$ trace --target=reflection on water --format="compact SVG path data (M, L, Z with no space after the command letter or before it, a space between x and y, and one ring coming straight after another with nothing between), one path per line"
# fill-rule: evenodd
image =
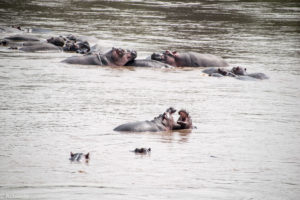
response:
M192 51L215 54L224 57L231 66L241 65L248 68L248 72L263 72L272 78L265 81L242 81L230 78L221 79L204 76L199 69L146 69L76 66L59 63L63 59L73 55L69 53L25 53L0 47L0 133L1 137L0 144L0 198L25 199L83 199L97 199L101 197L105 199L239 199L247 197L251 199L296 199L300 196L299 183L299 154L300 111L299 64L300 41L299 28L300 9L297 1L178 1L79 1L75 0L53 1L28 0L24 1L5 1L0 1L0 26L19 25L26 28L36 28L49 31L33 31L29 33L45 39L51 36L72 34L88 36L91 41L105 47L118 46L137 50L140 58L148 56L153 52L169 49L181 52ZM191 131L134 134L113 132L113 128L125 122L152 119L170 106L189 111L197 128ZM69 152L90 152L91 159L88 165L81 163L69 163ZM146 156L136 155L129 150L141 147L151 147L151 154ZM0 39L12 34L0 32Z

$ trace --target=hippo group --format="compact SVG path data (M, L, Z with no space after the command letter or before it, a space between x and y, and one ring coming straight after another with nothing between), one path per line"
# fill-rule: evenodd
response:
M86 54L90 52L92 48L90 46L89 42L82 39L71 34L66 36L51 37L45 40L37 38L37 37L31 35L25 34L17 34L15 35L9 36L0 41L0 45L5 46L10 46L10 48L14 49L18 49L21 51L29 52L46 51L55 51L74 52L82 54Z
M82 37L79 37L72 34L65 36L52 36L45 40L40 39L35 36L28 34L24 34L24 29L18 26L13 26L6 29L0 27L0 31L8 30L9 33L13 30L19 34L6 37L0 41L0 45L5 46L10 46L11 49L18 49L25 52L48 51L53 51L76 52L74 53L84 54L80 56L72 56L61 61L64 63L86 65L111 66L145 67L160 68L189 67L196 67L209 68L202 71L210 76L218 77L229 76L244 80L260 80L268 78L264 73L246 73L246 70L241 70L242 68L235 70L236 68L229 70L224 67L228 67L228 63L221 57L212 54L193 52L180 52L168 50L158 53L153 53L148 57L144 59L137 59L137 52L133 50L126 50L122 48L116 48L114 47L107 49L98 44L92 45Z

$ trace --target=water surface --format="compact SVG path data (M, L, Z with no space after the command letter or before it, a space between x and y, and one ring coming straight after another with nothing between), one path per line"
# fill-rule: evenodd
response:
M189 51L214 54L225 58L231 66L244 66L251 72L263 72L271 78L264 81L242 81L230 78L215 78L204 76L199 69L170 69L116 68L60 64L63 59L73 55L69 53L27 53L0 47L0 178L0 198L23 199L222 199L299 199L300 161L300 100L300 32L299 28L300 10L298 1L153 1L88 1L64 0L54 1L29 0L25 1L0 1L0 26L19 25L30 28L42 28L52 32L32 33L42 38L70 34L89 36L92 41L106 47L121 47L137 50L139 58L144 58L152 53L168 49L184 52ZM184 108L189 111L197 128L191 131L152 133L120 133L112 131L117 125L131 121L152 119L170 106L180 109ZM90 163L69 163L69 151L91 153ZM152 147L152 153L146 156L136 155L129 151L137 147ZM14 33L0 33L1 38Z

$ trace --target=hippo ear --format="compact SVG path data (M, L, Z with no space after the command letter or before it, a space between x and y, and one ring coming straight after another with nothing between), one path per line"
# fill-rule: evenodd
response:
M70 156L73 157L75 155L71 152L70 151Z
M175 54L173 55L177 54L177 51L173 51L172 54Z
M244 68L245 71L248 69Z
M85 159L89 159L89 154L88 152L85 156Z

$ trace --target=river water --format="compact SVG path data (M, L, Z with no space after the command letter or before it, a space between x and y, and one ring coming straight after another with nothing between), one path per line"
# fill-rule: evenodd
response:
M0 26L19 25L24 27L50 30L33 34L44 39L52 36L72 34L87 36L94 42L106 47L122 47L136 50L140 59L153 53L168 49L182 52L191 51L214 54L225 58L231 66L244 66L250 72L263 72L271 78L263 81L243 81L231 78L216 78L204 76L199 68L169 69L96 67L64 64L59 61L73 55L69 53L26 53L0 46L0 199L218 199L300 199L300 25L300 4L296 1L234 1L230 0L216 1L160 1L122 0L116 1L44 0L0 1ZM125 122L151 119L170 107L188 109L197 129L190 131L151 133L114 133L113 128ZM72 163L68 160L70 151L86 153L90 151L91 158L89 163ZM137 147L152 147L150 155L137 155L129 151ZM13 33L0 33L1 38Z

